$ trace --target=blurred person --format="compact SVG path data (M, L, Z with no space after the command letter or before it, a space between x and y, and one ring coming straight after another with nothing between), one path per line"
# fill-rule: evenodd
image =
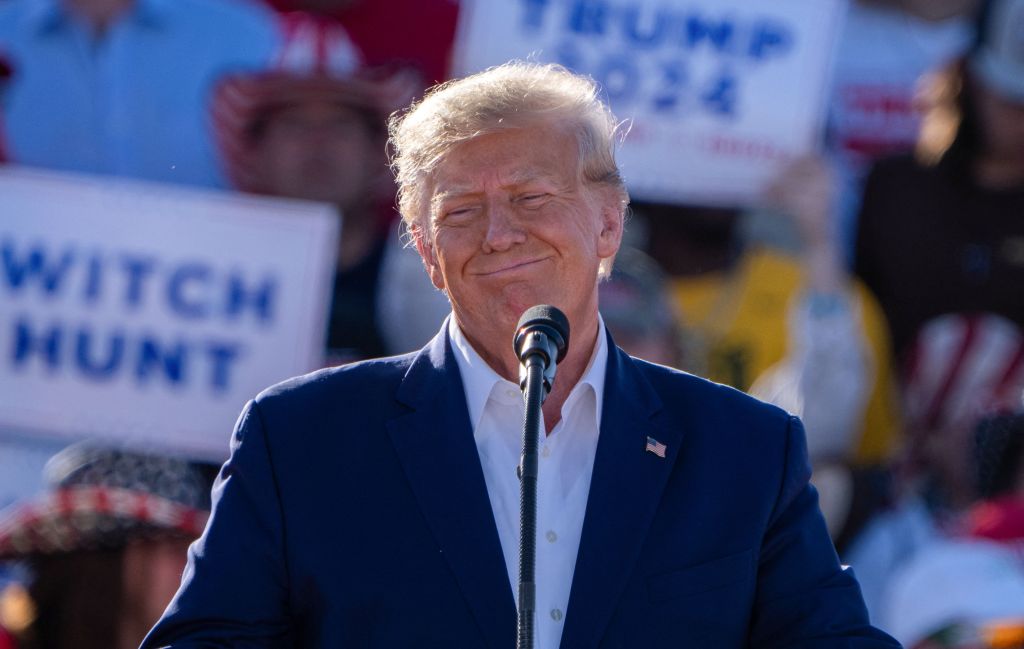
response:
M1024 403L1014 412L987 417L979 423L975 438L974 454L978 496L981 500L968 511L965 517L965 533L973 537L1005 543L1018 544L1024 543Z
M859 223L855 269L878 299L889 323L897 361L902 363L916 334L927 320L949 313L994 313L1024 327L1024 218L1024 72L1024 49L1019 46L1024 27L1024 3L1020 0L989 0L978 15L976 40L967 56L954 64L935 82L918 155L890 159L877 164L866 185Z
M401 66L416 70L427 85L447 80L459 12L459 3L455 0L269 0L269 4L284 13L301 11L337 20L346 31L353 45L360 53L363 67L374 68ZM435 289L423 271L422 261L411 244L411 239L398 224L392 223L381 261L377 279L375 327L380 336L375 342L374 353L398 354L416 350L432 338L452 308L444 293ZM364 279L364 283L373 283L373 279ZM337 354L333 360L343 360ZM374 354L364 351L363 356Z
M827 149L839 172L840 192L836 215L843 259L849 261L856 233L856 218L865 176L873 163L882 157L913 152L917 142L923 115L923 106L918 96L922 80L968 50L973 34L971 22L979 0L855 0L850 5L838 43L829 103L826 133Z
M950 539L941 539L927 544L905 565L897 566L887 592L880 622L910 649L987 649L1024 647L1024 553L1024 478L1024 414L1019 410L983 417L974 428L973 466L977 495L980 499L951 530Z
M1009 549L991 542L964 540L942 540L925 547L912 561L897 570L879 623L896 637L906 649L1024 649L1024 563Z
M830 217L836 183L830 166L819 157L805 157L790 164L767 190L764 201L765 208L794 228L797 234L796 251L801 263L802 278L799 295L791 297L786 357L760 374L750 387L750 392L801 416L809 430L809 450L813 459L842 460L851 457L857 434L863 430L863 419L874 372L863 337L860 310L861 299L844 268Z
M905 398L908 422L908 462L899 481L897 506L873 523L845 557L861 575L869 610L876 611L894 566L906 561L930 539L942 533L974 500L970 463L970 434L984 404L1018 407L1024 355L1020 343L1024 317L1024 222L1020 217L1024 210L1024 51L1018 46L1024 29L1024 3L1019 0L987 0L978 15L974 42L966 56L953 63L929 88L929 105L917 154L879 162L869 177L860 216L856 270L879 299L890 326Z
M28 588L35 619L20 634L18 649L134 649L165 608L178 586L185 563L187 545L201 533L209 512L209 477L201 467L175 458L146 455L128 451L75 445L53 457L46 469L50 490L40 496L7 509L0 516L0 560L26 562L32 578Z
M680 366L680 333L668 287L667 278L655 261L638 249L625 247L619 250L611 275L599 285L600 312L605 324L619 346L628 354L651 362L673 367Z
M651 250L673 272L672 285L683 331L684 369L707 375L788 410L804 419L820 504L834 542L842 548L888 499L888 477L882 468L898 445L899 421L884 321L872 297L845 269L834 216L836 181L831 164L820 156L808 156L788 163L765 193L758 208L743 212L736 210L663 210L652 223Z
M220 474L213 514L202 539L192 546L183 586L143 647L249 646L510 647L515 643L519 484L513 468L519 459L523 405L513 335L524 309L552 303L566 313L573 337L543 408L537 517L537 647L561 646L840 647L896 647L894 642L868 625L854 576L838 563L816 503L800 420L730 388L625 355L608 334L598 311L598 280L610 272L621 242L628 197L613 155L617 124L593 81L553 65L513 62L440 86L390 122L400 208L436 288L447 290L453 313L432 341L418 353L327 369L268 389L246 406L233 436L231 457Z
M389 351L382 335L377 306L381 293L381 268L394 220L394 192L385 151L387 115L410 100L421 87L421 78L410 68L401 66L367 67L362 54L343 27L332 19L296 13L283 17L284 44L271 70L253 75L234 75L222 81L215 95L214 113L218 136L234 187L243 191L331 203L342 220L327 344L333 362L380 356Z
M906 435L904 448L894 462L893 507L879 513L851 544L843 559L857 570L868 607L874 619L883 614L884 601L895 571L934 541L960 532L964 514L978 500L974 440L979 422L990 413L1020 408L1024 381L1024 331L1002 317L991 315L946 315L925 325L914 344L908 367L903 373L903 397Z
M272 12L254 2L239 0L10 0L0 6L0 51L6 51L16 72L1 118L6 126L9 161L23 165L213 187L224 185L209 126L208 105L213 84L223 73L265 67L278 41Z
M979 422L988 414L1019 408L1024 390L1024 329L1003 317L991 314L947 315L929 321L922 329L902 371L902 387L911 471L928 479L926 487L934 504L952 511L960 511L978 499L976 469L973 461L976 431Z
M845 271L832 215L835 179L828 162L812 155L789 163L766 193L759 208L743 212L732 210L683 210L637 206L636 214L651 216L651 254L668 269L683 332L684 368L745 391L756 389L758 395L807 418L808 443L813 459L869 465L884 461L894 447L898 425L884 321L870 295Z
M750 241L766 241L768 246L787 251L800 266L799 292L788 299L786 356L759 374L748 391L803 418L808 431L808 447L815 470L812 478L834 543L840 551L884 502L887 495L879 481L887 455L895 450L897 427L885 337L878 333L884 326L871 296L845 270L835 215L837 180L834 166L820 156L806 156L789 164L765 193L761 214L751 214ZM876 446L875 456L867 456L860 451Z

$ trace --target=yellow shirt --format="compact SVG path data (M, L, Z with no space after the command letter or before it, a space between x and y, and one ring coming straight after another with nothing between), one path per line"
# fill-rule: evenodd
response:
M672 280L673 292L684 330L684 369L746 391L761 374L786 357L789 351L789 315L793 300L800 298L804 271L796 259L766 248L756 247L747 252L732 271ZM855 288L864 335L871 358L870 393L854 457L857 462L868 463L885 460L894 448L898 430L898 411L895 398L888 337L885 321L874 297L858 282Z

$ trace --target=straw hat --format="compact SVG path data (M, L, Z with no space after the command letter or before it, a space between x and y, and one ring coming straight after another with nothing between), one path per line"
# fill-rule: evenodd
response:
M271 109L312 101L328 101L367 110L379 117L382 133L390 113L408 104L422 87L421 77L412 67L394 66L366 67L362 54L341 24L332 18L297 12L282 16L283 44L270 69L262 72L231 75L223 79L214 91L212 112L215 138L223 156L228 176L236 188L246 191L262 191L255 166L253 128Z
M194 538L201 534L209 514L209 484L199 467L182 459L147 455L126 451L73 446L54 456L46 466L45 473L50 489L40 496L26 502L14 505L0 514L0 559L24 558L28 556L89 549L118 547L132 537L171 537Z

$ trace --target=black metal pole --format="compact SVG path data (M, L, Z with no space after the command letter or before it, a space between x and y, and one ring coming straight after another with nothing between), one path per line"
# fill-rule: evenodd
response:
M544 359L538 355L531 355L526 360L526 380L524 388L525 413L523 431L523 449L519 471L521 487L520 548L517 630L518 635L517 649L532 649L534 645L534 633L536 602L536 584L535 579L538 455L539 438L543 430L542 404L546 396L544 371L545 367Z

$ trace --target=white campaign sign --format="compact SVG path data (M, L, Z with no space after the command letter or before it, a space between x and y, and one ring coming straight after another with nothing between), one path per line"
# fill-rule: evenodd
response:
M845 0L472 0L462 10L453 71L460 76L516 58L558 63L594 77L602 86L617 117L632 123L618 159L632 195L646 200L721 205L750 204L787 159L814 150L822 131L835 43L846 8Z
M9 169L0 170L0 430L68 439L99 438L214 459L226 458L231 427L245 402L269 385L321 365L339 222L331 208L320 204L254 197L113 179Z

